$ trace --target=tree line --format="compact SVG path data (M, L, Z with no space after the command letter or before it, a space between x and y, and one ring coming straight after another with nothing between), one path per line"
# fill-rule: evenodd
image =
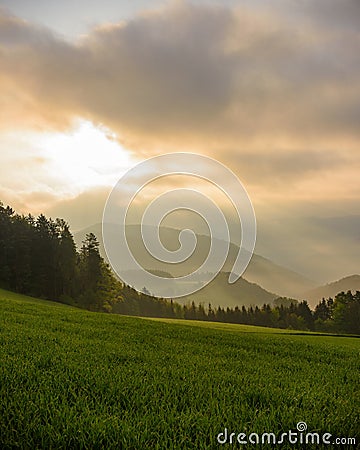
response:
M87 234L81 248L78 252L68 224L62 219L50 219L41 214L36 218L31 215L17 215L13 209L0 203L0 286L20 293L79 306L90 310L103 311L110 311L113 303L117 300L118 293L122 286L114 277L109 267L104 261L99 252L99 243L93 233Z
M9 206L4 206L0 201L0 286L20 293L61 302L91 310L140 316L176 318L195 320L202 320L314 331L360 334L360 292L339 293L335 298L323 299L312 311L306 301L299 302L288 298L278 298L272 305L226 308L191 304L183 305L173 301L152 297L145 287L141 293L120 282L115 276L100 254L98 240L93 233L87 234L79 251L77 249L68 224L62 219L50 219L41 214L36 218L31 215L19 215Z
M334 298L323 299L318 303L312 312L306 300L299 302L297 300L285 298L279 298L274 301L274 305L265 304L260 308L257 306L226 308L218 307L214 309L210 303L206 310L203 305L196 306L194 303L183 306L182 318L193 320L203 320L278 328L311 331L354 334L360 334L360 290L355 293L348 291L339 293Z

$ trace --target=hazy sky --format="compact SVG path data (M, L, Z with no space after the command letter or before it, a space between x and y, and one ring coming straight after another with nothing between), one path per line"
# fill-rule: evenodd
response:
M315 278L327 280L359 271L360 234L359 229L360 205L360 2L356 0L192 1L98 1L0 0L0 199L22 211L64 216L76 230L99 221L105 199L111 187L127 168L146 157L172 151L192 151L212 156L230 167L244 183L253 201L259 223L258 252Z

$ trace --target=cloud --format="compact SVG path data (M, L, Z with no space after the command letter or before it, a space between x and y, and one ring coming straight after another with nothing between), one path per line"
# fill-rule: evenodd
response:
M45 211L48 216L55 217L61 217L70 223L72 232L76 232L91 225L101 223L104 205L111 189L101 188L88 189L89 190L71 198L60 200L54 203L49 207Z
M49 31L3 14L0 24L0 39L3 64L3 76L13 79L17 89L17 101L20 94L29 114L34 113L57 123L62 117L66 126L71 116L80 115L101 122L114 129L126 139L145 148L153 143L166 144L173 141L186 143L204 141L211 139L229 141L249 139L261 134L269 139L280 134L304 139L304 135L344 136L349 133L358 136L359 104L358 100L360 63L355 51L349 51L348 47L359 43L358 32L349 30L347 38L354 40L344 42L341 33L329 27L318 30L305 21L289 26L284 18L270 13L264 14L244 9L231 9L224 7L196 6L190 3L176 2L164 9L137 16L125 23L98 27L76 44L66 43Z
M329 199L338 191L344 196L359 195L356 171L360 164L359 148L360 80L359 36L355 20L358 2L351 0L343 1L340 8L335 0L314 2L307 1L292 3L277 0L278 8L271 8L263 2L249 2L232 6L198 5L180 1L170 3L166 7L137 15L125 22L99 25L76 42L67 42L47 28L35 25L2 12L0 16L0 127L64 130L78 117L102 124L116 132L123 145L141 157L175 150L194 151L211 155L228 165L247 183L254 194L296 195L300 191L311 197L316 192Z
M354 31L358 30L359 25L360 3L356 0L345 0L341 2L334 0L322 0L314 2L310 0L304 0L298 3L299 12L301 12L319 25L322 25L328 29L341 30L342 33L350 30Z

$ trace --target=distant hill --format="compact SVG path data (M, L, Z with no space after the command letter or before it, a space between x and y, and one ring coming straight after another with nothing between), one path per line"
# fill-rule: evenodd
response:
M228 283L229 273L220 272L208 285L192 294L185 297L176 298L176 302L183 304L187 304L193 301L197 304L203 303L206 307L210 302L215 308L217 306L234 308L236 306L261 306L265 303L272 304L274 299L280 296L267 291L258 285L250 282L241 277L233 284ZM141 272L129 271L131 278L141 285ZM151 272L161 277L171 277L171 274L159 271L149 270ZM188 281L187 284L192 284L195 288L200 285L200 281L195 279L192 281ZM164 292L163 295L171 295L176 297L176 288L171 292ZM147 292L153 293L153 286L149 285L143 287L145 287Z
M196 305L203 302L206 308L209 302L214 307L218 307L217 306L234 308L236 306L240 307L245 306L261 306L265 303L272 304L274 299L279 296L269 292L264 289L255 283L251 283L242 277L232 284L228 284L228 279L229 273L220 272L213 281L202 289L187 297L179 298L175 301L179 303L184 304L194 301Z
M308 291L303 294L303 298L308 300L309 304L313 306L319 302L323 298L333 297L337 294L342 291L346 292L350 290L354 292L358 290L360 292L360 275L353 275L341 279L337 281L324 285Z
M286 296L296 298L300 298L302 293L315 287L316 283L297 273L278 265L267 259L261 256L254 254L248 267L243 277L250 282L257 284L267 291L276 293L281 296ZM139 238L140 227L137 225L128 225L127 232L130 242L137 243L131 249L138 260L141 261L143 266L155 270L170 273L174 276L184 275L184 266L178 265L169 265L153 259L148 253ZM186 269L190 272L199 267L206 257L209 249L210 237L202 235L197 235L198 243L198 248L191 257L191 261L186 261ZM102 240L102 224L97 224L77 232L74 237L77 244L79 245L87 233L93 232L98 238L100 242L100 249L103 256L106 257ZM176 249L178 245L178 237L179 231L171 228L162 227L160 232L161 238L165 246L170 249ZM223 272L230 272L239 249L236 244L230 244L229 253L227 260L223 268ZM116 227L114 224L114 237L116 234Z
M249 281L258 284L268 291L277 293L282 296L300 299L305 286L306 290L313 288L316 284L315 282L295 272L277 264L268 259L256 254L254 254L250 263L243 276Z

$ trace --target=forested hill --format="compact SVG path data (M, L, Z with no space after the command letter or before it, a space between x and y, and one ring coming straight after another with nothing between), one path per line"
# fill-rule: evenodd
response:
M125 314L159 317L186 317L187 306L182 306L171 301L155 298L145 293L140 293L116 279L108 264L104 262L99 251L99 243L93 232L86 235L78 252L68 224L62 219L49 219L42 214L37 217L16 214L12 207L4 206L0 201L0 287L20 293L40 298L57 301L93 311L114 312Z
M87 234L78 252L67 222L61 219L52 220L41 214L36 218L17 214L10 206L4 207L0 201L0 287L36 297L62 302L94 311L113 312L124 314L158 317L169 317L260 325L273 327L353 333L360 334L360 292L339 293L334 299L322 300L312 312L306 301L298 302L285 299L274 307L264 303L263 307L221 308L213 309L211 305L181 305L175 302L152 297L144 293L140 293L118 281L101 256L99 250L99 242L93 233Z
M303 294L306 299L313 304L315 304L323 298L335 297L337 293L342 292L346 292L350 290L355 293L356 291L360 290L360 275L352 275L322 286L320 286L314 289L310 290Z
M248 281L258 285L269 292L301 300L304 292L316 287L318 283L308 279L257 254L253 253L251 260L243 276ZM139 238L141 234L140 225L130 224L125 227L129 243L137 243L130 248L136 259L142 262L143 266L154 270L166 272L175 277L181 276L183 269L178 265L170 265L152 258ZM206 235L196 234L197 249L187 262L187 269L191 272L197 269L205 261L210 244L210 237ZM102 224L98 223L77 232L74 236L76 244L80 246L87 233L93 232L99 239L100 243L100 254L107 260L102 235ZM165 247L173 250L177 248L180 230L163 226L160 226L159 231L161 240ZM230 243L229 254L221 271L230 272L233 267L240 248L235 243ZM107 224L107 231L109 239L115 239L118 231L116 224ZM210 285L216 290L222 290L224 286L217 277ZM220 301L221 306L234 306L234 298L230 294L228 303ZM258 298L255 304L260 304L262 299ZM253 303L241 301L248 306ZM221 241L214 239L218 246ZM193 296L189 300L198 301ZM117 263L113 260L113 264L117 267ZM152 232L157 233L156 228ZM235 292L236 288L231 290ZM210 266L209 271L212 271Z
M0 286L17 292L70 304L96 311L111 311L114 304L122 300L123 286L113 275L109 267L104 261L99 252L99 244L95 235L91 233L86 236L78 252L68 225L63 219L48 219L42 214L38 217L19 215L9 206L5 207L0 203ZM132 290L128 289L129 296Z

